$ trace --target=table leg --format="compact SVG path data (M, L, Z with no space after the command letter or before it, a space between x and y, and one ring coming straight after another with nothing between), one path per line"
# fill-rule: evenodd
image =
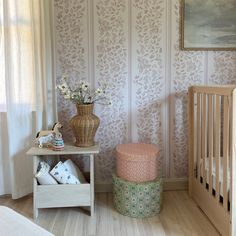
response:
M33 211L34 221L38 216L38 208L36 207L37 195L36 197L37 193L37 181L35 177L33 179ZM34 177L37 172L37 170L39 162L39 158L38 156L34 156L33 159L33 175Z
M35 203L35 198L34 200L34 204L33 209L34 207L33 211L33 215L35 221L36 220L38 216L38 208L36 208Z
M90 203L91 205L91 217L95 216L94 215L94 156L92 153L90 156L90 183L91 201L90 199L91 203Z

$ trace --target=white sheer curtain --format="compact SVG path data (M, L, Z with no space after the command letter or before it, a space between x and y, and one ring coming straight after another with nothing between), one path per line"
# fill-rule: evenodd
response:
M35 136L38 130L47 128L55 122L56 118L56 106L55 93L54 74L52 24L53 1L49 0L0 0L0 195L5 194L12 194L12 198L18 198L32 192L32 162L31 158L26 156L26 152L35 141Z

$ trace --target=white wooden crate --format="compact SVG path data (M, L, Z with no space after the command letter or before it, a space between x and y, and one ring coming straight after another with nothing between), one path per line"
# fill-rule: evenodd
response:
M90 206L90 184L67 185L62 184L57 184L59 185L37 185L36 190L34 193L35 194L36 202L36 208L42 208L63 207L84 206Z

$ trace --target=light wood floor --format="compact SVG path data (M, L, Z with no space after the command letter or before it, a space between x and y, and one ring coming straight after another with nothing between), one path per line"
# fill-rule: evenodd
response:
M43 209L39 211L39 217L36 222L36 223L40 225L57 236L63 235L66 236L85 236L89 235L104 236L138 236L187 235L185 236L196 235L203 236L205 235L214 236L219 234L203 213L189 197L186 191L169 191L164 193L164 204L160 215L155 217L143 219L134 219L121 215L114 210L112 202L112 193L102 193L96 194L95 215L93 221L90 217L87 211L77 208ZM18 200L11 200L10 197L0 197L0 205L4 205L13 209L32 220L32 195Z

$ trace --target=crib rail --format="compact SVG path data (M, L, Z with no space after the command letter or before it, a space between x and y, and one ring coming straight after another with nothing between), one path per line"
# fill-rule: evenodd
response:
M189 175L190 179L189 184L189 192L191 196L192 184L191 178L196 178L212 196L217 202L221 203L226 210L230 210L229 197L230 181L233 176L228 177L232 160L231 155L231 149L232 145L230 142L232 134L230 131L230 127L232 127L231 116L232 118L232 93L236 86L207 87L203 86L194 86L189 89L189 116L190 134L189 152L190 156L189 163Z
M214 221L213 212L221 212L228 220L228 225L221 232L231 232L231 235L236 235L236 230L235 226L236 218L236 210L234 206L236 202L236 114L236 86L230 86L194 86L189 88L189 193L191 197L194 191L196 195L196 188L201 192L196 198L203 200L214 201L215 205L209 202L211 213L208 214ZM222 223L221 228L226 225ZM207 204L202 204L202 206L207 206ZM217 207L217 211L212 208ZM220 222L219 217L217 222Z
M236 85L222 85L220 86L193 86L189 88L193 93L210 94L212 95L229 96L231 97L234 89L236 88Z

